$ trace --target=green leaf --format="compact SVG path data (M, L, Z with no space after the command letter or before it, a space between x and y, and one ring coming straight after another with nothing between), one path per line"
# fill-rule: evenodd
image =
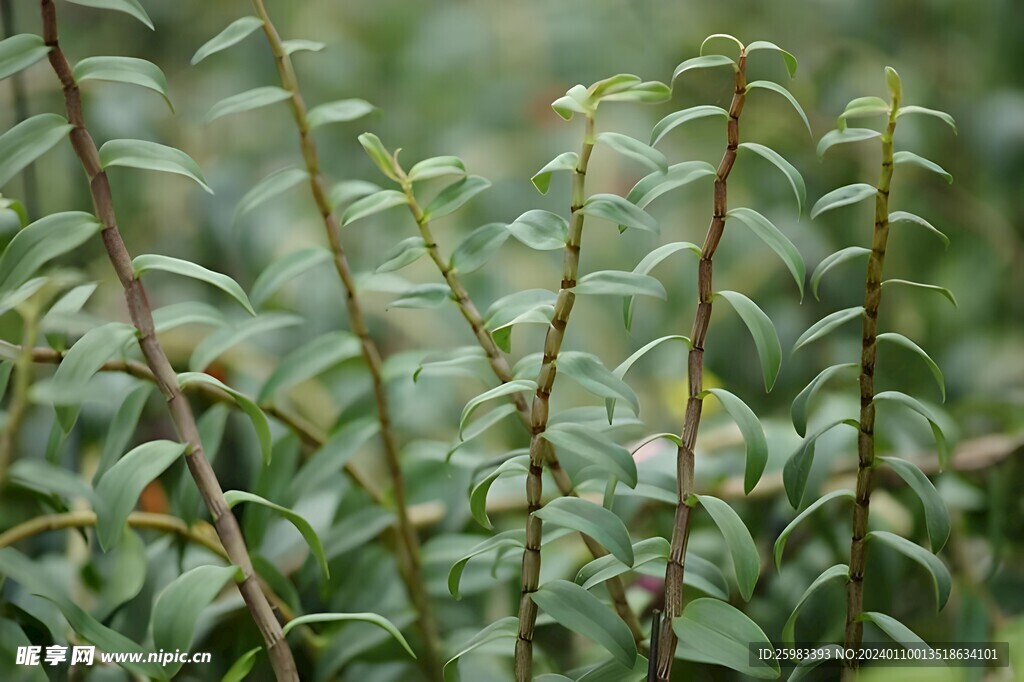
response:
M99 149L99 157L101 165L104 169L116 166L158 171L186 176L198 184L207 192L213 195L213 190L207 185L201 169L189 155L178 149L149 141L121 139L108 141Z
M66 137L73 128L62 116L50 113L44 113L29 118L19 123L0 136L0 187L4 186L17 174Z
M376 111L375 106L363 99L346 99L327 103L316 106L309 111L307 117L308 127L312 129L328 124L354 121Z
M489 643L503 639L515 639L518 635L518 618L514 616L508 616L495 621L480 631L461 647L459 651L445 663L443 673L445 682L455 682L459 681L458 666L458 660L465 655Z
M934 234L943 242L944 246L948 248L949 244L949 238L926 220L914 214L903 211L898 211L891 213L888 217L888 223L893 224L904 222L916 224L926 229Z
M476 228L460 241L452 253L450 262L453 270L464 274L473 272L484 266L508 239L511 234L504 223L489 223Z
M701 247L689 242L673 242L659 247L650 252L638 263L633 272L642 275L646 275L670 255L682 250L689 250L699 258L701 257ZM631 296L625 299L623 303L623 312L624 322L627 333L631 331L631 328L635 306L635 297Z
M281 45L285 53L289 55L301 51L321 52L327 45L321 42L303 39L292 39L282 41Z
M908 114L916 114L929 116L937 118L951 127L956 134L957 128L953 117L947 113L940 111L913 105L909 105L898 108L897 119Z
M925 362L939 387L943 402L945 402L946 392L944 378L942 371L938 366L922 348L910 339L897 333L883 333L876 337L876 341L887 341L903 347L915 353Z
M949 461L949 450L942 430L935 414L915 398L897 391L886 391L875 395L872 402L885 401L896 402L918 413L929 422L937 447L940 467L945 468Z
M577 168L579 157L577 153L573 152L565 152L557 156L531 177L531 181L541 194L546 194L550 186L551 175L556 172L562 171L575 172Z
M671 96L671 89L665 84L658 81L647 81L636 83L621 91L601 96L600 101L634 102L657 103L667 101Z
M449 572L447 583L450 594L456 599L461 599L460 586L463 573L470 560L481 555L505 549L510 550L523 549L525 534L523 530L515 529L497 534L484 540L473 547L455 562Z
M844 130L849 119L869 117L879 115L889 115L891 107L890 104L881 98L874 96L856 98L848 103L842 114L837 118L837 126L840 130Z
M744 481L744 491L748 495L759 481L767 463L768 449L766 438L762 427L756 415L742 400L733 394L723 389L711 388L706 392L717 397L728 414L733 418L740 430L746 446L746 461Z
M607 96L628 91L640 83L641 79L637 76L632 74L617 74L594 82L587 90L587 94L593 102Z
M302 169L288 167L274 172L262 180L243 196L236 208L234 215L235 222L244 215L283 193L309 179L308 172Z
M163 440L146 442L128 452L109 469L96 486L94 504L97 516L97 536L103 551L110 551L120 539L125 522L145 487L162 473L175 461L186 452L186 444Z
M735 208L727 212L726 217L736 218L746 225L750 230L776 253L788 268L797 284L802 301L804 290L804 282L806 275L806 268L803 258L795 246L779 229L760 213L748 208Z
M461 448L466 444L481 435L494 426L502 421L507 417L517 412L516 404L508 403L495 408L486 413L484 416L476 420L467 428L462 440L458 441L450 448L446 454L446 461L450 461L451 457Z
M261 409L248 397L228 386L214 377L207 374L196 372L187 372L176 375L179 385L183 390L193 385L204 385L218 389L231 397L239 408L248 416L254 427L260 447L264 466L269 465L272 454L272 445L269 424Z
M882 282L881 286L897 284L934 292L940 294L946 298L954 307L958 307L955 297L949 289L940 286L920 283L901 279L890 279Z
M343 213L341 221L343 226L347 225L355 221L400 205L407 205L408 201L405 193L395 190L383 190L354 201Z
M318 560L321 571L325 580L330 580L329 568L322 544L314 529L305 518L290 509L272 502L260 496L245 491L231 490L223 493L229 509L243 502L258 504L270 509L294 525L306 541L310 549Z
M645 143L623 134L611 132L606 132L597 135L596 142L603 143L620 153L639 162L655 171L666 173L668 169L668 162L664 154Z
M406 177L412 182L420 181L449 175L466 176L466 169L464 163L460 158L453 156L439 156L422 160L414 165Z
M597 585L648 563L658 560L667 560L670 549L669 541L659 536L634 543L632 547L634 560L631 566L625 564L613 555L607 555L596 559L583 566L576 575L575 582L588 590Z
M790 53L771 42L765 41L755 41L746 47L746 53L748 54L754 51L767 49L779 52L782 57L788 72L791 78L795 77L798 64L796 58Z
M589 94L584 86L578 84L568 90L566 95L555 100L551 105L553 110L562 118L567 121L572 119L574 113L580 113L589 116L593 116L593 105L589 100Z
M537 382L530 380L516 380L502 384L479 395L469 401L465 406L460 418L459 433L461 438L468 420L471 415L481 404L499 397L510 395L517 392L534 391L537 389Z
M208 41L199 48L191 59L191 64L195 65L211 55L224 50L238 43L256 30L263 26L263 20L253 16L247 16L235 20L216 36Z
M432 220L440 218L455 212L473 197L491 186L490 181L480 176L470 175L450 185L440 192L428 205L424 211L423 220Z
M221 679L221 682L243 682L248 676L255 664L256 656L263 648L261 645L246 652L235 661Z
M805 679L814 672L817 667L830 660L841 660L844 651L843 647L837 644L826 644L811 650L814 652L799 661L793 670L787 682L799 682Z
M750 657L750 646L757 645L768 648L772 646L763 631L750 619L734 607L725 602L709 598L699 598L688 603L681 616L673 620L672 627L679 640L676 656L683 659L724 666L736 670L746 676L761 679L775 679L781 674L778 665L774 660L760 661Z
M574 290L576 295L611 295L630 296L643 295L655 297L663 300L667 298L667 294L662 284L655 278L637 273L610 270L589 273L579 279Z
M807 117L799 103L793 95L785 88L771 81L761 80L750 83L745 87L748 94L751 90L760 88L773 91L785 97L797 112L807 128L809 135L814 136Z
M678 65L673 72L672 81L684 73L691 70L716 67L728 65L732 66L734 70L738 68L735 62L729 57L722 55L705 55L687 60Z
M560 450L572 453L585 460L588 464L596 467L623 482L631 488L635 488L638 481L636 464L628 450L613 442L604 435L585 425L568 422L550 425L540 436Z
M792 532L801 522L818 509L833 499L842 498L853 501L855 497L854 491L842 489L829 492L818 499L797 515L782 531L775 542L773 551L774 559L777 570L781 570L782 557L787 539Z
M275 261L264 270L257 278L252 288L251 298L253 305L260 307L289 280L320 264L330 261L332 257L331 252L321 247L314 246L292 252Z
M118 11L125 13L133 17L145 25L153 31L154 27L150 18L138 0L67 0L70 2L83 6Z
M403 292L389 304L390 308L407 308L418 309L438 307L451 299L452 294L448 284L430 283L415 286Z
M486 507L487 496L492 485L499 478L514 475L526 475L528 471L529 455L522 455L507 459L493 471L474 486L470 492L469 505L472 516L480 525L489 530L493 528L492 524L487 514Z
M621 562L632 567L634 558L628 531L623 522L615 513L595 503L575 497L560 497L553 500L533 514L552 525L574 530L586 534L599 543Z
M708 495L697 495L696 497L718 527L724 538L733 561L735 574L740 593L745 601L750 601L759 575L759 559L756 547L750 533L736 512L724 501Z
M612 194L595 194L588 198L578 210L582 214L605 219L622 226L635 228L657 233L659 229L657 222L648 214L640 208L620 196Z
M282 627L285 635L298 626L312 623L331 622L349 622L354 621L371 623L383 629L395 639L411 657L416 658L415 654L402 634L391 621L375 613L317 613L300 616L291 620Z
M320 375L336 364L355 357L361 357L362 347L358 338L347 331L338 331L319 336L288 354L278 365L259 391L257 402L264 403L279 394Z
M341 426L333 430L324 444L292 478L289 487L289 499L302 499L322 488L325 481L331 481L331 477L342 469L359 451L368 441L380 433L380 423L375 415L362 417L343 422ZM392 525L393 519L385 525Z
M11 483L25 489L37 492L47 496L56 495L69 502L79 499L91 500L93 490L76 474L40 458L26 457L15 461L8 470L8 476Z
M728 112L720 107L711 105L701 105L674 112L661 119L654 127L651 134L651 146L655 145L662 140L667 133L679 126L687 122L710 116L721 116L728 119Z
M496 300L488 309L485 318L485 327L492 335L496 344L506 352L510 351L512 328L519 324L548 324L553 314L553 307L557 296L551 291L540 289L531 289L514 293Z
M923 504L930 545L934 554L940 551L947 541L950 531L950 521L948 511L941 497L933 485L920 469L913 463L896 457L878 456L876 460L887 465L897 473L915 493Z
M12 291L26 282L45 264L53 259L76 249L98 232L101 226L99 222L93 215L82 212L62 212L45 217L20 230L8 244L0 257L0 292Z
M479 345L457 347L451 350L425 356L423 360L413 374L413 381L417 382L421 376L465 376L479 378L485 375L489 377L491 371L487 362L484 350Z
M229 276L209 270L197 264L184 260L156 254L145 254L135 257L132 262L133 272L137 278L149 271L161 271L201 281L220 289L232 297L246 309L252 316L256 314L243 289Z
M812 398L823 385L835 375L844 370L858 370L861 366L857 363L845 363L831 366L823 370L805 386L792 402L791 411L791 418L796 431L802 437L806 436L809 404Z
M824 212L859 202L877 194L877 190L874 186L864 183L856 183L835 189L821 197L812 208L810 216L812 220Z
M820 281L825 274L832 268L838 265L853 259L868 255L871 253L870 249L855 246L851 246L840 250L830 255L821 261L812 274L811 281L811 288L816 300L820 300L818 292Z
M568 223L562 216L548 211L540 210L531 210L522 214L513 222L507 226L508 231L519 241L529 247L536 250L554 250L564 248L568 238Z
M33 34L17 34L0 41L0 81L19 72L46 57L50 50L45 44L41 37Z
M385 254L383 263L374 271L380 273L397 271L411 264L427 253L427 247L422 237L409 237L398 242Z
M896 642L904 646L911 644L931 650L929 646L907 627L891 616L876 612L862 612L855 617L857 621L871 623L875 625Z
M98 466L93 476L92 481L94 486L98 483L106 472L117 460L131 441L146 403L154 388L152 384L146 383L137 387L127 396L119 407L111 423L104 440Z
M391 152L385 148L378 136L372 133L363 133L357 138L368 155L382 173L387 177L395 182L399 182L398 168L395 160Z
M667 173L656 172L648 175L638 181L628 194L626 200L643 209L662 194L706 176L713 176L717 174L715 168L706 162L700 161L683 162L670 166Z
M875 130L860 128L848 128L833 130L827 133L822 137L817 146L816 152L819 159L823 158L828 149L839 144L851 143L870 139L880 137L881 133Z
M727 300L740 317L752 335L760 360L766 391L771 391L781 367L781 347L773 324L766 314L751 300L742 294L731 291L721 291L714 294Z
M277 86L265 86L256 88L225 98L212 106L204 118L204 122L208 124L225 116L261 108L290 98L292 93Z
M784 174L794 193L798 208L798 214L802 214L803 207L806 203L806 187L803 177L795 167L779 154L766 146L751 142L745 142L738 145L738 149L746 149L764 158L773 164Z
M636 646L628 627L596 597L586 590L572 582L556 579L543 585L531 596L536 605L561 625L603 646L619 662L628 668L632 668L637 658ZM572 498L559 498L565 501Z
M890 66L886 66L884 71L888 88L892 98L895 99L901 99L902 91L902 85L900 77L897 71Z
M861 306L856 306L831 313L809 327L797 340L794 346L794 351L826 335L838 327L848 322L862 317L865 309Z
M886 544L925 567L931 574L939 611L945 606L951 591L952 579L948 570L941 560L929 551L910 541L898 535L884 531L876 530L868 533L864 542L875 540Z
M783 470L783 482L791 505L795 508L800 508L810 471L813 463L816 440L830 430L840 425L847 425L857 429L855 420L837 420L831 422L804 439L797 451L787 460Z
M845 564L839 564L830 567L820 574L810 585L801 596L783 627L782 642L788 646L794 646L795 638L795 627L797 619L802 608L811 595L829 583L841 580L845 583L849 580L849 567Z
M153 647L169 651L189 649L200 614L214 599L229 581L241 579L241 570L236 566L201 565L180 575L163 589L154 603L152 615ZM183 664L178 661L165 666L165 677L174 677Z
M591 393L606 399L623 399L629 403L635 414L639 414L639 401L632 389L618 376L609 371L597 357L591 354L577 351L564 351L557 357L556 364L558 373L567 376Z
M97 56L83 59L74 66L73 77L79 83L86 80L98 80L118 82L135 85L150 89L160 94L173 112L173 107L169 97L166 77L158 66L144 59L110 56Z
M341 181L330 188L328 199L333 211L337 211L341 206L346 205L356 199L381 191L382 188L374 183L360 180Z
M665 342L675 340L684 342L690 348L692 348L692 340L685 336L679 335L667 335L654 340L646 344L632 354L618 366L613 371L613 375L622 379L631 367L641 358L656 347ZM609 398L605 401L610 424L614 414L615 398Z
M954 177L939 165L927 159L908 151L898 151L893 156L893 161L898 164L903 163L917 166L935 173L941 176L946 180L948 184L952 184Z

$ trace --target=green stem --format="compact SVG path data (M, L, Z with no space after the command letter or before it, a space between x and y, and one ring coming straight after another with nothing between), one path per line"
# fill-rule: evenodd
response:
M0 435L0 490L6 482L8 468L12 461L21 425L28 407L33 363L32 352L38 333L38 311L29 303L19 307L23 320L23 344L12 369L13 379L11 390L12 394L3 431Z

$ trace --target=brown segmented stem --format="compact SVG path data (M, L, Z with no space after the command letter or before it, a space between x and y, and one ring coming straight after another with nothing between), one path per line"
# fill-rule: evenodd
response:
M683 613L683 581L692 507L688 500L694 493L694 450L701 418L703 386L703 356L706 336L712 312L712 290L713 256L724 232L727 209L727 180L735 162L739 140L738 122L745 102L746 84L746 52L741 49L735 72L735 89L728 113L727 146L717 170L714 186L713 214L702 251L698 272L698 304L691 333L692 347L688 357L688 375L689 393L677 456L677 500L670 551L665 577L665 599L663 620L658 633L657 657L652 656L649 664L655 668L652 678L660 682L669 682L677 641L671 622Z
M218 535L232 563L241 568L243 579L237 586L263 638L275 676L280 681L298 681L298 675L292 654L282 633L282 628L257 581L242 533L225 500L221 486L204 453L191 407L179 387L175 373L156 336L151 311L143 284L134 274L131 257L125 246L118 228L109 181L101 165L97 149L86 127L79 90L70 66L59 44L56 11L53 0L40 0L45 44L51 48L47 58L61 83L69 121L74 127L70 133L72 145L89 179L91 196L102 227L102 238L109 258L123 287L129 315L137 331L139 343L147 364L167 402L169 411L179 438L188 446L186 457L187 466L211 515Z

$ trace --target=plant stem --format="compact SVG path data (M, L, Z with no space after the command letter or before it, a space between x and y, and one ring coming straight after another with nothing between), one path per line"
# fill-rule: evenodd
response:
M57 17L53 0L40 0L45 44L51 49L48 55L51 66L61 83L69 121L74 127L70 133L72 145L89 179L91 196L102 227L102 238L109 258L123 287L130 317L137 330L139 343L147 363L156 378L156 382L167 401L168 409L178 435L187 446L186 462L212 518L218 535L232 562L241 569L243 578L238 587L263 638L276 678L281 681L298 681L297 669L280 624L257 581L244 539L238 524L227 504L217 477L205 455L191 407L179 387L176 375L156 336L151 311L144 286L134 274L131 257L125 246L118 228L109 181L102 167L96 146L86 127L80 94L70 66L58 42Z
M669 557L665 577L665 599L663 621L659 631L658 655L650 659L650 666L656 666L654 677L659 682L668 682L678 640L672 626L674 619L683 614L683 581L692 507L689 498L694 492L694 450L701 417L703 394L704 345L712 311L713 291L712 287L713 257L724 232L727 207L727 180L735 162L739 140L739 119L745 102L746 84L746 52L741 48L735 72L735 89L728 113L727 146L717 171L714 186L713 214L701 254L698 273L698 304L691 334L692 346L688 358L688 396L680 444L677 455L677 502Z
M13 95L16 122L19 123L29 118L28 97L25 88L23 72L19 71L11 76L11 84ZM35 169L33 165L29 164L21 172L23 187L23 202L29 215L33 215L39 208L37 204L38 196ZM0 16L3 26L3 35L5 39L13 36L15 32L13 9L14 0L0 0Z
M352 329L360 340L363 355L372 380L386 465L392 484L399 540L399 566L411 600L418 613L418 625L424 640L425 651L420 663L430 679L442 681L441 639L422 575L419 538L409 519L404 477L400 467L399 450L390 418L386 385L381 370L381 355L369 332L357 295L355 280L340 239L340 228L329 201L325 180L320 170L317 149L308 124L307 111L290 58L262 0L253 0L253 5L263 24L263 29L274 56L282 86L291 93L290 103L299 134L301 150L309 177L312 194L324 224L337 273L346 291L346 305Z
M860 648L864 625L856 618L863 611L863 584L866 550L865 539L868 531L869 503L873 480L875 407L873 401L877 344L876 343L877 321L882 292L881 281L889 229L888 204L894 162L893 140L900 97L893 93L887 127L881 138L882 152L882 164L877 187L872 245L867 265L862 333L861 371L859 379L861 403L858 438L858 466L847 592L847 612L844 642L847 648ZM853 679L859 664L855 657L846 662L849 667L844 668L844 679Z
M577 280L584 216L579 210L584 203L586 172L595 141L593 116L588 114L585 118L584 139L577 166L572 177L571 200L571 214L568 239L564 250L562 279L551 322L545 337L543 359L537 382L538 387L532 404L530 458L526 487L528 514L526 524L526 540L523 554L518 636L515 649L515 674L517 682L529 682L532 678L532 653L534 629L537 615L537 607L531 596L539 587L541 558L540 553L542 522L534 513L541 508L543 467L552 449L542 437L547 427L549 411L549 400L556 374L556 363L575 298L574 288Z
M32 350L38 333L38 312L33 304L29 303L20 307L23 321L23 345L12 368L13 376L12 396L8 407L6 420L0 439L0 491L6 482L8 468L11 464L21 425L29 404L29 391L31 383L32 363Z

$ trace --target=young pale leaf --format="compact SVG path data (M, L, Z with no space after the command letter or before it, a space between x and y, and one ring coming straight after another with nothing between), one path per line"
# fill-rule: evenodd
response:
M220 682L243 682L248 676L255 664L257 654L264 649L261 645L247 651L234 662L222 678Z
M455 212L473 197L491 186L490 181L480 176L470 175L450 185L440 192L428 205L424 211L423 220L432 220L440 218Z
M361 355L362 347L358 338L347 331L338 331L319 336L288 354L278 365L259 391L257 401L262 404L275 396L319 375L338 363Z
M789 270L797 284L802 301L804 290L804 281L806 277L806 268L803 258L795 246L779 229L760 213L748 208L735 208L727 212L727 218L735 218L747 226L751 231L777 254Z
M18 34L0 41L0 81L19 72L46 57L50 50L45 44L41 37L31 34Z
M751 142L745 142L738 145L738 149L746 149L764 158L773 164L784 174L794 193L798 208L798 214L802 214L803 207L806 203L806 187L803 177L795 167L779 154L766 146Z
M823 370L805 386L792 402L791 411L791 418L796 431L802 437L806 436L807 421L810 401L821 387L836 374L846 370L857 370L861 366L857 363L846 363L831 366Z
M520 216L512 223L507 226L508 231L520 242L534 250L554 250L564 248L568 237L568 223L562 216L548 211L540 210L530 210Z
M842 114L837 118L837 127L841 130L845 130L848 119L869 117L879 115L889 115L891 107L889 103L879 97L873 96L856 98L848 103Z
M628 668L632 668L637 658L636 644L626 624L597 598L588 591L570 581L556 580L543 585L531 596L536 605L561 625L601 645L619 662ZM566 501L572 498L559 498Z
M888 220L890 224L894 224L904 222L918 225L933 233L943 242L944 246L948 248L950 242L948 237L923 218L914 214L903 211L896 211L888 215Z
M576 575L575 582L588 590L597 585L643 565L655 561L668 559L670 546L668 541L660 537L655 537L632 544L634 559L632 566L628 566L620 561L613 555L607 555L594 560L583 566Z
M445 663L443 673L445 682L458 682L459 678L458 669L458 660L463 656L489 643L504 639L515 639L518 635L518 618L514 616L508 616L492 623L472 637L466 644L462 645L457 653Z
M610 440L604 435L585 425L568 422L550 425L541 436L558 450L564 450L585 459L589 465L595 466L624 483L631 488L635 488L638 481L636 464L628 450Z
M187 445L165 440L146 442L126 454L109 469L97 485L94 503L97 516L97 536L103 551L110 551L120 539L125 522L145 487L185 453Z
M916 114L929 116L937 118L951 127L956 134L957 128L953 117L947 113L940 111L913 105L900 107L897 114L897 119L908 114Z
M534 391L537 389L537 382L530 380L517 380L502 384L479 395L469 401L464 408L460 419L459 432L461 438L468 420L474 411L482 404L493 399L519 392Z
M897 284L934 292L939 294L946 298L954 307L958 307L955 297L949 289L939 286L926 284L900 279L890 279L882 282L881 286Z
M689 250L700 259L701 251L699 246L689 242L674 242L659 247L650 252L638 263L633 272L639 274L646 275L670 255L682 250ZM635 296L628 296L623 303L623 315L626 331L630 333L636 301Z
M245 491L231 490L223 493L229 509L243 502L258 504L270 509L294 525L306 541L314 555L317 559L325 580L330 580L328 564L321 541L313 528L305 518L290 509L274 503L259 496Z
M355 221L400 205L406 205L408 200L403 192L395 190L382 190L355 201L343 212L341 221L343 226L347 225Z
M252 89L226 98L213 105L204 117L204 122L208 124L225 116L261 108L290 98L292 93L277 86L265 86Z
M684 342L688 347L692 348L692 342L690 338L680 335L667 335L654 340L646 344L632 354L618 366L613 371L614 377L623 378L630 368L642 357L659 345L665 342L674 340ZM616 401L613 397L606 399L606 406L610 424L614 414L614 409Z
M923 505L930 544L933 553L940 551L947 541L950 531L950 521L948 511L941 497L931 482L919 468L913 463L896 457L878 456L877 460L887 465L897 473L917 495Z
M106 472L117 460L131 441L146 403L154 388L152 384L146 383L137 387L127 396L118 409L111 423L104 440L99 462L92 479L93 487L97 484Z
M415 286L404 291L390 303L389 308L410 308L415 309L436 308L452 298L451 290L448 284L430 283Z
M291 39L283 40L281 44L286 54L290 55L296 52L304 51L319 52L323 50L326 46L324 43L305 39Z
M413 182L451 175L466 176L466 169L464 163L460 158L453 156L439 156L422 160L414 165L407 175L408 179Z
M939 165L912 152L906 151L898 151L893 156L893 161L898 164L902 163L915 165L935 173L941 176L946 180L948 184L952 184L954 177Z
M143 254L133 259L132 263L134 276L138 277L149 271L161 271L198 280L220 289L232 297L246 309L252 316L256 314L244 290L233 279L226 275L212 271L192 262L157 254Z
M952 585L952 579L948 570L941 560L930 552L916 544L898 535L884 531L876 530L868 533L865 539L866 542L874 540L888 545L926 568L931 574L939 611L944 607L950 594Z
M557 357L556 364L558 373L567 376L591 393L606 399L622 399L627 401L633 409L634 414L639 414L639 404L637 396L629 386L618 376L609 371L597 357L591 354L577 351L564 351Z
M937 447L940 467L945 468L949 460L949 452L947 443L937 417L932 411L915 398L897 391L886 391L875 395L872 402L885 401L895 402L901 404L922 416L929 422Z
M153 90L161 95L173 112L173 107L169 97L166 77L160 68L147 60L128 57L98 56L83 59L76 64L73 70L74 79L78 82L86 80L103 80L136 85Z
M824 275L832 268L838 265L853 259L868 255L871 253L870 249L854 246L850 246L842 249L824 258L815 269L811 277L811 284L812 292L816 300L820 300L818 291L820 282Z
M801 596L783 627L782 640L787 646L794 646L796 621L803 606L810 596L829 583L840 581L846 583L849 579L849 567L845 564L839 564L830 567L820 574L810 585Z
M191 64L195 65L211 55L226 49L238 43L253 32L263 26L263 20L253 16L247 16L235 20L216 36L200 47L191 59Z
M775 542L773 552L774 560L777 570L781 570L782 557L787 539L792 532L801 522L815 511L833 499L842 498L853 501L855 497L854 491L842 489L832 491L822 496L797 515L783 530Z
M735 421L743 436L746 447L746 461L744 481L744 491L748 495L759 481L767 463L768 455L767 441L762 427L756 415L743 401L733 394L723 389L711 388L706 392L717 397L726 411Z
M16 175L67 136L73 127L60 115L45 112L29 118L19 123L0 136L0 187L4 186Z
M195 384L220 390L230 396L238 407L248 416L254 427L260 447L264 466L270 465L272 453L272 446L270 428L266 417L262 411L251 399L215 378L207 374L196 372L185 372L177 375L178 384L183 390Z
M783 482L790 504L797 510L801 505L807 482L813 463L816 441L827 432L840 425L847 425L853 428L858 428L856 420L836 420L826 425L806 438L794 454L787 460L783 470Z
M492 303L485 314L485 326L495 337L495 341L508 352L511 330L513 325L525 323L540 323L547 324L553 313L553 307L557 297L556 293L543 289L528 289L505 296Z
M379 185L361 180L350 180L340 182L331 187L328 193L328 200L333 211L337 211L342 205L347 205L356 199L381 191L382 189Z
M152 170L181 175L190 178L202 187L207 192L213 195L213 191L207 184L199 166L189 155L178 149L149 141L121 139L108 141L99 150L100 163L104 169L115 166L129 167L146 170Z
M770 319L752 300L742 294L732 291L719 291L714 296L724 298L730 304L740 317L752 335L760 360L766 391L770 392L780 371L781 363L781 346L774 327Z
M237 206L234 215L234 219L236 222L239 218L290 189L309 179L308 171L296 168L284 168L269 175L261 181L242 197Z
M846 128L829 131L822 137L817 146L816 152L819 159L822 159L828 149L839 144L851 143L879 137L882 134L875 130L860 128Z
M637 76L632 74L616 74L616 75L605 78L594 83L587 89L587 93L591 100L595 101L601 98L618 93L627 92L634 87L641 83L641 79Z
M806 115L796 98L785 88L771 81L761 80L747 84L746 89L747 94L754 89L765 89L773 91L785 97L797 112L807 128L809 134L813 137L813 133Z
M875 625L896 642L904 646L913 645L915 649L923 647L925 651L931 651L930 647L919 637L903 624L890 616L876 612L862 612L855 617L857 621L871 623Z
M394 638L412 658L417 658L407 641L395 625L389 620L375 613L314 613L297 617L291 620L282 627L283 632L286 636L291 630L302 625L326 622L349 622L353 621L370 623L376 625L384 630Z
M939 367L921 347L908 338L897 333L885 333L877 335L877 341L887 341L903 347L915 353L925 362L936 381L939 387L943 402L945 402L946 393L943 373Z
M673 72L672 81L684 73L691 70L730 65L735 70L737 67L735 62L729 57L722 55L705 55L687 60L678 65Z
M812 208L810 216L812 220L824 212L859 202L876 195L877 190L874 186L864 183L856 183L835 189L821 197Z
M709 514L723 536L733 561L736 580L742 597L746 601L750 600L759 575L759 558L755 544L746 526L733 509L724 501L708 495L696 495L697 499Z
M578 295L609 295L632 296L642 295L655 297L663 300L667 298L667 294L662 284L656 279L647 275L631 272L606 270L589 273L579 279L574 291Z
M102 226L93 215L82 212L62 212L45 217L20 230L8 244L0 257L0 292L12 291L28 281L44 264L57 257L74 250L91 238Z
M382 143L378 136L372 133L363 133L357 138L368 155L382 173L387 177L395 182L399 182L398 168L395 158Z
M687 184L703 177L712 176L716 174L715 168L706 162L700 161L683 162L670 166L667 173L656 172L646 176L636 183L625 199L643 209L654 200L669 191ZM620 225L620 232L625 228Z
M666 116L657 123L652 130L650 145L655 145L663 139L666 134L677 127L687 122L710 116L721 116L728 119L728 112L720 107L711 105L701 105L675 112Z
M353 121L363 117L375 111L377 107L362 99L346 99L319 105L310 110L307 117L309 128L313 129L328 124Z
M746 53L748 54L754 51L767 49L779 52L782 57L790 77L794 79L798 64L796 58L790 53L771 42L765 41L755 41L746 47Z
M424 240L417 236L404 239L395 244L384 256L384 262L374 271L380 273L397 271L411 264L427 253L427 248Z
M612 194L595 194L588 198L578 211L585 215L602 218L627 228L632 227L656 233L660 232L659 227L655 219L637 206L620 196Z
M524 545L525 534L523 530L515 529L500 533L484 540L473 547L456 561L449 571L447 583L450 594L456 599L461 599L460 588L461 578L470 560L482 555L503 550L511 550L522 549Z
M557 156L537 172L530 180L541 194L546 194L549 188L552 174L561 171L575 172L578 164L579 157L577 153L573 152L565 152Z
M671 96L671 89L666 85L658 81L645 81L633 85L626 89L600 97L601 101L637 102L656 103L667 101Z
M524 476L528 473L529 455L520 455L507 459L493 471L475 485L470 492L469 505L472 516L480 525L489 530L493 528L492 524L487 514L486 505L487 498L490 488L498 478L516 475Z
M666 173L668 169L668 162L664 154L643 142L622 134L611 132L606 132L598 135L595 141L607 145L621 154L633 159L655 171Z
M458 347L446 352L426 356L413 373L413 381L417 382L421 376L464 376L480 378L485 375L490 376L490 370L484 350L479 345Z
M260 307L288 281L314 267L331 260L332 256L331 252L321 247L314 246L290 253L275 261L264 270L257 278L253 286L251 299L253 305Z
M456 271L463 274L473 272L484 266L497 252L507 240L511 234L504 223L489 223L476 228L460 241L452 253L450 263L452 268Z
M152 30L154 29L152 21L138 0L67 0L75 4L90 7L118 11L128 14L142 23Z
M628 531L620 518L611 511L595 503L575 497L558 497L533 514L551 524L584 533L598 542L620 561L628 566L632 566L634 558Z
M778 663L773 659L762 661L750 656L750 647L756 645L768 648L772 646L764 633L756 624L740 611L726 602L709 598L699 598L687 604L681 616L673 620L672 626L680 644L675 656L683 659L724 666L736 670L746 676L759 679L776 679L780 674Z
M809 327L797 340L794 346L794 351L826 335L838 327L852 320L860 318L864 312L863 306L856 306L831 313Z

